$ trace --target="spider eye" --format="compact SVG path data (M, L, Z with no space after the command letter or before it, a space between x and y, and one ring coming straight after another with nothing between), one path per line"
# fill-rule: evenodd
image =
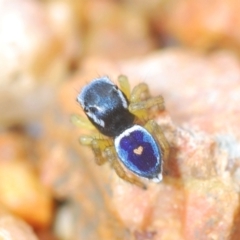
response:
M113 85L111 89L109 90L109 94L114 95L112 96L116 96L116 93L117 95L119 90L118 87L119 86Z
M95 107L89 107L89 111L94 112L92 113L96 112L97 108Z
M89 108L85 107L83 108L85 109L83 109L85 113L88 113L89 112Z
M89 107L85 107L84 111L87 113L92 112L90 113L95 113L97 109L96 107L91 106Z

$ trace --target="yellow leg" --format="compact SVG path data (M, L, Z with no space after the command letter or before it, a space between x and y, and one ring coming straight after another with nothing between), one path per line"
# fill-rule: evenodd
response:
M133 88L132 92L131 93L130 102L133 103L139 102L143 100L148 99L150 96L150 94L148 86L146 83L141 83L139 84Z
M162 151L163 159L165 161L167 160L169 156L170 148L167 140L162 131L161 127L153 120L149 120L146 124L145 127L154 137L159 143L160 147Z
M134 88L131 93L130 100L129 111L131 112L139 118L141 119L145 119L149 118L149 109L155 106L156 106L158 111L160 110L164 110L164 100L162 96L155 97L151 97L150 94L148 86L146 83L141 83L134 87Z
M129 107L129 111L131 112L139 118L141 118L146 119L149 115L148 109L149 109L152 107L156 106L158 111L160 110L164 110L164 100L162 96L157 96L159 97L155 97L147 99L148 100L138 102L130 103Z
M136 185L141 188L146 189L146 186L141 181L136 178L138 177L131 176L131 177L127 175L123 168L119 162L117 158L116 152L113 146L112 147L108 147L105 151L107 157L111 165L115 171L118 176L124 180L128 182Z
M130 86L127 76L123 75L120 75L118 78L119 85L122 92L126 95L127 99L130 99Z
M81 136L80 139L80 143L84 145L87 145L91 147L94 153L95 157L96 164L101 165L105 163L108 159L104 156L104 150L108 147L112 145L114 145L113 144L112 140L108 139L94 138L96 137L88 136Z
M75 114L71 116L71 122L75 125L82 128L90 130L95 130L95 128L92 124L87 118L80 115L77 115Z
M148 115L148 113L147 109L143 107L141 103L143 103L146 99L150 97L149 89L146 83L140 83L132 90L131 95L129 101L130 99L129 111L133 113L136 116L141 119L147 119Z

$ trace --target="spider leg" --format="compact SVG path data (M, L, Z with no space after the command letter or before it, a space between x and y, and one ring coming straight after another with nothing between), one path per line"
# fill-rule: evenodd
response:
M138 118L143 119L149 118L149 109L150 109L155 106L157 107L157 110L164 110L164 100L162 96L152 97L151 97L148 86L146 83L141 83L134 87L134 88L131 93L130 99L129 110L131 112L138 117Z
M165 161L167 160L169 156L170 148L167 140L165 136L162 131L161 127L153 120L149 120L145 125L144 127L151 133L158 142L160 146L162 152L163 160Z
M127 77L128 76L123 75L119 75L118 78L119 85L121 90L125 95L127 98L128 100L130 97L130 91L131 93L129 81Z
M129 98L131 103L134 103L139 102L146 99L150 98L150 94L148 86L146 83L141 83L139 84L132 89L134 90L132 90L130 98Z
M95 130L95 128L92 124L87 118L80 115L73 114L71 117L71 122L75 125L82 128L90 130Z
M146 186L142 182L137 179L137 177L132 176L128 176L124 169L119 162L116 152L114 147L113 146L105 149L105 153L108 159L108 160L118 176L124 180L128 182L136 185L144 189L146 189Z
M138 117L143 119L149 117L149 113L148 109L153 108L151 107L157 106L158 111L163 110L164 110L164 100L162 96L156 96L158 97L153 97L148 99L144 101L130 103L129 106L129 111L131 112Z
M95 160L96 164L101 165L102 165L108 160L104 155L104 151L105 149L113 144L111 140L109 139L99 138L91 136L81 136L80 139L80 143L83 145L87 145L91 147L93 151L95 156Z

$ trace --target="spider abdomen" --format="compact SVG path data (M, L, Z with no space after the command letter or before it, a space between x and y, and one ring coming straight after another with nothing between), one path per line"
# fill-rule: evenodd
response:
M158 175L161 173L161 153L157 143L150 133L144 128L138 125L134 125L129 128L115 138L114 145L115 143L115 148L119 158L126 167L131 171L140 176L157 181L157 182L161 180L161 176Z

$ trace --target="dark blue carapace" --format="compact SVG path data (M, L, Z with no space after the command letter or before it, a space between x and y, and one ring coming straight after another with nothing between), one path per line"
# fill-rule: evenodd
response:
M136 117L128 110L129 102L125 95L116 85L111 82L109 78L105 76L94 80L82 89L81 93L77 96L77 100L80 104L91 122L101 133L114 139L114 144L117 155L123 164L131 171L141 177L151 179L156 182L161 181L162 177L161 173L163 169L161 165L162 161L161 151L156 141L150 133L143 127L135 124Z
M110 137L114 137L118 135L133 124L135 116L129 112L128 107L128 101L124 93L105 76L94 80L89 84L83 88L81 93L77 97L77 101L79 102L87 116L94 126L103 134Z

